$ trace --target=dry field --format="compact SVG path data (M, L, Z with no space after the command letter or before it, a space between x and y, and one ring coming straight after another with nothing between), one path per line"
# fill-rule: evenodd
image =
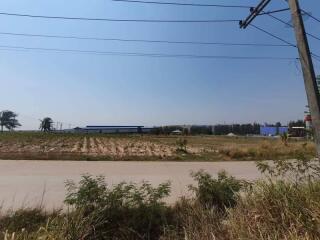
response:
M291 139L288 144L282 143L280 139L275 139L255 137L233 137L211 136L188 136L184 137L176 136L132 135L113 135L53 134L31 133L2 133L0 136L0 159L16 159L69 160L118 160L179 161L208 161L231 160L249 160L294 158L302 156L309 157L315 157L315 149L313 143L300 140L295 140ZM182 138L187 140L186 151L177 151L178 146L177 141Z

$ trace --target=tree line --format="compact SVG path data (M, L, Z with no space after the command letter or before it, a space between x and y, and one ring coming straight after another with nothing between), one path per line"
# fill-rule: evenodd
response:
M249 123L247 124L220 124L211 126L209 125L199 125L185 126L177 125L157 127L152 130L152 134L162 135L166 135L170 134L174 131L178 130L181 131L181 134L186 135L226 135L232 133L238 135L260 135L260 128L262 125L258 123ZM295 121L290 121L288 125L289 128L296 127L305 127L305 124L303 120L299 120ZM268 124L266 123L262 126L275 127L280 127L283 125L279 122L273 124Z
M257 123L252 123L254 124L249 123L251 124L234 124L228 125L224 124L216 125L213 127L213 133L216 135L225 135L231 133L238 135L256 135L260 134L260 127L261 125Z
M233 133L239 135L256 134L260 134L260 124L255 123L253 124L230 124L232 125L225 124L221 124L212 126L208 125L202 125L182 126L178 125L168 126L157 127L152 130L152 134L166 135L170 134L174 131L178 130L181 131L181 134L188 135L225 135L231 133Z

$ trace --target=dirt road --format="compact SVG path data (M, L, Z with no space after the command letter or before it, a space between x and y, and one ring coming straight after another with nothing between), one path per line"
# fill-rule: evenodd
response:
M187 185L194 183L190 176L190 172L203 169L214 175L218 172L223 169L227 171L235 177L250 180L256 179L261 176L255 166L254 162L177 162L100 162L68 161L30 161L0 160L0 199L3 209L14 208L18 208L22 206L34 206L43 202L47 209L57 208L62 206L65 193L64 182L68 179L72 179L76 181L80 179L81 174L88 173L95 175L105 175L109 184L114 184L123 181L128 181L139 182L143 180L149 181L153 184L158 184L167 180L172 181L172 193L168 201L170 203L174 202L179 196L187 194Z

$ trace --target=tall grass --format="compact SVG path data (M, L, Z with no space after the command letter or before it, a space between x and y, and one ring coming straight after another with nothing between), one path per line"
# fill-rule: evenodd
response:
M230 210L228 218L228 226L231 237L235 239L320 239L320 182L315 182L298 185L281 181L276 182L258 182L251 191L246 192L244 196L238 200L238 204L236 208Z

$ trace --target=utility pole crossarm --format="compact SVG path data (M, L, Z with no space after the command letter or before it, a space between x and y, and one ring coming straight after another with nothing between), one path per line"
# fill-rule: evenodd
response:
M241 28L245 29L264 9L270 2L272 0L262 0L258 5L258 6L254 8L250 8L250 10L251 14L244 20L239 22L240 28Z

